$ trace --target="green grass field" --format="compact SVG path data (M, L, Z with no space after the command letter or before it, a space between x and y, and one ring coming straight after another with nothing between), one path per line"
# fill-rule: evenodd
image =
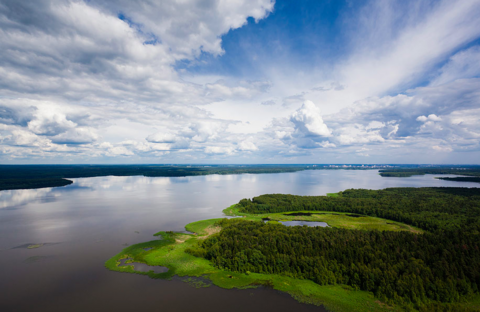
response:
M246 220L259 221L266 218L270 219L272 221L307 221L326 222L329 226L348 229L399 231L408 231L416 233L423 233L423 231L415 227L398 222L380 218L367 216L353 217L351 213L320 211L301 211L278 213L256 214L248 214L239 212L238 205L233 205L222 211L229 216L240 216L246 218ZM290 213L311 213L311 216L289 216Z

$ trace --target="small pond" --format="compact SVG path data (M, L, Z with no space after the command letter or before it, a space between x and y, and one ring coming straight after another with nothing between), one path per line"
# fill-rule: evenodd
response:
M310 227L328 227L328 224L325 222L304 221L280 221L280 223L286 226L301 226L306 225Z

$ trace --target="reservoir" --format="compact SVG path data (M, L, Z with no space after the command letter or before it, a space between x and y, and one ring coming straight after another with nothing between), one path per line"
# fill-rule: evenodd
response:
M244 198L249 198L268 193L283 193L299 195L323 195L351 188L381 189L389 187L479 187L479 183L457 182L439 180L430 175L401 178L380 177L377 170L318 170L291 173L265 174L218 175L168 178L164 177L105 177L73 179L74 183L64 187L27 190L0 191L0 306L0 311L206 311L325 311L320 307L298 303L288 295L268 288L228 290L215 287L197 288L177 278L170 280L154 280L142 275L113 272L104 268L104 262L127 246L156 239L152 235L159 231L183 231L185 224L198 220L223 217L222 210Z

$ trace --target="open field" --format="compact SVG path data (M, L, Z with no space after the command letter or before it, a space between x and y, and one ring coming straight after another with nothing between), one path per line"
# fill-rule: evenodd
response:
M257 221L261 221L264 219L268 219L271 221L303 221L326 222L329 226L348 229L373 230L402 231L409 231L415 233L424 233L421 229L402 223L380 218L374 217L357 215L357 214L337 212L317 211L301 211L282 213L252 214L240 213L238 205L233 205L222 211L229 216L242 216L248 220ZM305 216L297 215L299 214L305 214ZM306 214L312 214L309 216Z

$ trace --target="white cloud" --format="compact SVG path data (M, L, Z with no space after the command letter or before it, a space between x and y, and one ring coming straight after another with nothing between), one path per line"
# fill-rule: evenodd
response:
M163 133L159 132L161 133L156 133L148 136L146 139L148 142L155 143L174 143L178 140L177 136L174 135L169 133Z
M201 143L205 142L209 140L214 140L218 138L225 132L228 127L229 123L227 122L210 120L208 121L201 121L195 122L189 125L189 129L183 132L183 136L189 138L193 141Z
M427 116L420 116L415 119L418 121L424 122L431 121L441 121L442 119L434 114L431 114Z
M380 142L384 142L385 140L380 134L378 130L372 130L368 131L366 128L359 124L355 124L355 125L343 127L337 130L337 134L334 139L337 142L342 145L362 144Z
M394 31L397 20L388 17L395 15L396 4L392 2L377 2L364 13L370 16L375 12L384 16L384 19L377 15L375 19L365 19L365 31L369 33L362 37L357 33L359 47L358 51L340 70L345 78L344 83L360 98L375 95L385 92L404 84L408 84L420 78L428 68L434 65L458 47L475 39L480 35L480 20L478 16L480 12L480 3L476 1L464 0L466 1L442 1L427 14L420 12L418 20L409 10L412 17L400 31Z
M234 150L235 149L231 147L213 146L207 146L204 151L205 151L206 154L233 154Z
M28 131L22 130L14 130L12 131L11 132L11 137L12 143L13 145L26 146L32 146L36 145L38 146L42 140L36 135Z
M452 56L446 64L442 67L440 71L440 75L435 78L429 85L435 86L451 82L460 79L479 77L480 73L480 46L474 46L466 50L461 51Z
M119 12L125 13L125 17L138 24L143 33L151 33L156 38L147 38L151 40L158 38L162 45L170 47L174 55L180 58L189 57L193 55L198 55L200 51L209 52L215 55L223 54L220 35L226 33L231 29L239 28L246 23L246 17L251 16L257 21L264 18L273 10L274 2L267 0L235 1L212 0L206 1L191 0L181 1L168 0L152 2L124 0L113 2L104 0L92 1L98 5L115 14Z
M98 136L95 130L91 128L74 128L76 129L71 129L64 132L55 136L51 137L51 142L59 144L85 144L92 143L98 140Z
M433 148L431 149L437 150L435 151L446 152L451 152L454 150L450 147L442 146L438 146L436 145L431 147Z
M62 133L66 131L75 127L76 125L73 121L67 120L65 115L59 113L51 112L45 112L42 114L36 114L35 118L28 123L28 127L33 133L43 135L54 135Z
M320 109L311 101L305 101L300 109L299 109L292 114L289 120L294 123L296 130L305 136L318 136L327 137L331 135L331 133L327 126L323 121L322 117L320 113Z
M335 148L336 146L335 144L327 141L323 141L321 142L317 142L317 145L323 148Z
M0 5L0 40L2 47L0 58L0 155L3 162L23 159L35 161L74 159L95 162L99 160L141 161L178 162L227 158L233 161L276 161L286 158L290 161L345 160L368 156L373 160L389 161L389 157L418 160L413 155L424 148L450 154L479 151L480 87L480 47L463 48L480 36L480 2L468 0L442 1L420 1L415 5L400 6L400 2L370 2L350 19L342 19L342 30L349 38L344 52L324 64L319 51L318 63L300 66L287 57L280 62L272 56L271 66L257 61L258 74L241 76L214 74L204 75L177 69L177 62L187 60L193 66L200 63L199 55L206 52L218 58L222 55L222 36L246 23L249 16L257 20L267 17L273 10L274 3L269 0L237 1L210 0L158 1L120 0L60 1L40 0L31 2L7 0ZM278 52L289 42L278 41ZM247 49L244 53L258 53Z
M365 128L366 130L375 129L380 129L386 126L384 122L377 121L373 120L375 121L371 121Z
M257 151L258 149L258 148L253 142L249 141L243 141L239 143L239 150L244 151Z

